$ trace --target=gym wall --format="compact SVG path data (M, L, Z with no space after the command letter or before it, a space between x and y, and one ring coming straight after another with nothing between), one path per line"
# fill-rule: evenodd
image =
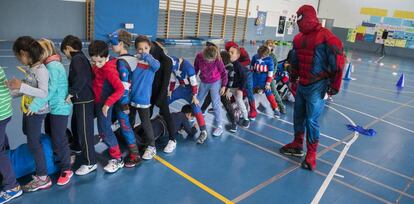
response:
M0 0L0 40L15 40L18 36L25 35L29 35L38 38L43 37L53 39L61 39L68 34L72 34L78 36L83 39L85 38L85 27L86 23L85 10L85 2L75 1L47 0Z

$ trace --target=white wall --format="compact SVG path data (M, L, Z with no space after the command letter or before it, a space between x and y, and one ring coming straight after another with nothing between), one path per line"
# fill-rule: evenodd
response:
M360 25L363 20L368 20L370 16L360 14L360 7L370 7L375 8L388 9L388 17L392 17L395 10L401 10L414 11L414 0L351 0L320 0L319 17L325 18L329 18L334 19L334 27L350 28L354 28L356 25Z
M316 11L318 4L318 0L251 0L250 5L250 12L249 17L253 18L257 17L257 7L259 11L267 11L266 26L270 26L274 27L278 25L279 17L280 15L289 16L296 13L297 9L304 4L308 4L314 6Z

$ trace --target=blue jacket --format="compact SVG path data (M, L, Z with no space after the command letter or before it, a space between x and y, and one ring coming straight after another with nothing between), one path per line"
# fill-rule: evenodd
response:
M46 98L42 98L36 97L30 105L29 107L31 111L38 112L45 104L49 103L50 113L54 115L64 115L68 116L71 112L72 106L71 104L65 102L66 97L68 94L68 80L66 72L62 64L58 61L52 61L46 64L49 75L48 91L48 95Z
M132 73L131 82L131 93L130 95L131 105L135 107L144 107L142 106L148 107L150 106L150 102L152 90L152 86L154 78L156 72L160 67L160 62L152 57L152 55L148 54L142 54L136 66L131 68Z
M263 58L259 59L259 58L258 54L254 55L251 61L250 69L253 73L253 81L254 87L264 87L268 82L269 86L272 80L273 80L274 72L274 65L273 60L270 56Z
M9 151L8 155L10 160L12 164L13 169L16 176L18 178L31 174L35 171L35 162L27 144L23 144L15 149ZM59 170L59 166L55 161L52 145L49 135L42 134L40 140L45 158L47 169L48 175L55 173Z

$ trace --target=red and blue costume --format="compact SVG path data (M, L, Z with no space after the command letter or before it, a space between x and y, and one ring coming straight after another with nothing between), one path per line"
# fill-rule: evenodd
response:
M343 53L343 46L341 41L327 29L323 28L319 22L314 8L308 5L304 5L297 10L298 21L297 21L300 31L295 37L293 43L293 49L290 53L289 62L291 64L290 75L291 82L295 84L298 79L299 83L296 93L294 111L294 125L295 137L293 142L284 146L280 149L281 153L288 155L303 156L303 145L304 135L306 131L307 154L305 159L302 164L303 168L312 170L316 168L316 162L317 148L320 134L319 129L318 119L324 108L325 103L323 99L326 93L336 95L340 89L343 68L345 61L345 57Z
M132 75L131 68L136 66L138 62L137 58L129 54L125 54L118 57L117 65L117 69L119 73L119 77L124 87L124 91L122 96L115 106L116 111L116 117L120 125L120 130L122 135L125 139L130 151L129 155L130 159L135 159L138 155L138 150L136 144L136 139L133 130L133 128L130 122L129 117L130 90L131 86L131 79Z
M263 58L259 58L258 53L252 57L249 71L252 73L248 77L247 87L246 89L249 102L250 108L249 118L252 119L256 118L257 113L255 101L254 96L254 90L259 90L257 89L263 90L273 110L276 110L278 106L277 105L275 98L271 90L265 88L266 85L270 86L271 81L273 80L275 67L272 58L268 56Z
M93 66L92 69L94 76L93 83L92 81L94 96L95 94L95 107L99 134L103 137L104 142L109 146L109 153L111 157L117 159L121 158L121 152L116 137L111 128L112 122L112 112L113 106L122 96L124 92L124 88L120 79L119 74L116 68L117 59L113 58L107 62L104 66L100 68ZM105 104L110 107L108 111L106 116L103 115L102 108Z
M197 96L198 90L198 86L195 69L189 61L182 58L177 58L171 55L172 64L173 64L171 68L172 72L170 80L170 86L169 90L172 94L169 100L169 104L173 103L176 100L183 99L192 105L193 110L199 126L201 131L206 130L206 126L205 122L200 106L193 103L192 100L194 96ZM180 86L175 89L175 86L177 79L180 85Z

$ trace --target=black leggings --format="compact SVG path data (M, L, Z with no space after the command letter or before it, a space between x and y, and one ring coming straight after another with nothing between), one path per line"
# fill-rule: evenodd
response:
M132 107L131 105L130 110L129 118L130 120L131 126L134 126L136 121L136 113L138 112L141 122L140 126L141 125L145 133L143 136L142 141L149 146L155 147L154 131L153 130L151 123L150 108L140 108Z
M176 132L173 120L171 116L171 115L168 102L168 98L166 97L163 99L159 99L157 104L155 104L160 110L159 109L159 113L163 118L166 123L167 123L167 128L169 133L169 139L171 140L175 140L176 138L174 133ZM152 105L150 109L150 113L151 117L153 115L153 111L154 105Z
M235 116L235 110L231 104L231 101L227 99L225 95L223 96L221 96L221 101L227 113L227 116L229 120L229 122L233 124L237 122L237 118ZM202 112L205 113L205 112L210 105L212 101L210 92L209 92L204 101L201 108Z

